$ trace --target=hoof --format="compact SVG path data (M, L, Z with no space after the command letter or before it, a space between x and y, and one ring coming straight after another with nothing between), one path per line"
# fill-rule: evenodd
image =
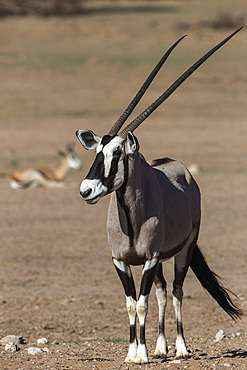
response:
M165 336L160 334L157 340L156 348L154 354L154 355L157 359L158 357L165 358L167 357L168 349Z
M182 352L180 351L178 352L177 350L176 354L176 358L189 358L189 354L187 350Z
M137 364L144 364L149 363L148 357L147 356L145 357L139 358L141 357L136 357L135 362Z
M183 357L181 358L187 357L189 356L186 346L184 338L182 336L178 336L176 342L176 357Z
M155 351L153 358L156 359L161 359L165 360L167 358L167 354L161 353L156 353Z
M136 363L143 364L147 363L149 362L148 358L148 354L147 349L145 344L139 344L137 350L137 352Z
M180 347L177 347L176 353L176 357L183 358L189 357L189 354L186 347L185 342L184 344L179 346Z
M136 359L138 358L134 357L132 357L128 356L126 357L124 362L127 363L136 363Z
M136 363L137 355L137 343L135 340L135 342L130 344L129 346L129 350L127 355L125 359L125 362L128 363Z
M131 363L140 364L144 364L149 362L148 357L141 357L143 358L137 357L139 356L133 357L127 356L125 359L125 363Z

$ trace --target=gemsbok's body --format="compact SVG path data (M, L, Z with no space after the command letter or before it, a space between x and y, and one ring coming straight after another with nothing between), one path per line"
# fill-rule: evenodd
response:
M167 356L167 345L165 336L164 325L166 302L166 283L162 271L162 262L174 256L175 263L175 275L173 285L173 302L177 324L177 337L176 344L177 356L188 356L183 332L181 309L183 292L182 287L189 265L201 283L225 311L234 319L241 317L242 311L233 303L227 290L219 284L217 277L209 268L197 244L201 216L200 193L198 186L190 173L183 164L168 158L161 159L148 163L140 153L137 139L132 132L197 68L236 33L236 31L211 50L190 68L160 97L118 134L118 132L139 101L168 56L181 39L176 42L166 53L151 73L137 94L107 135L100 137L89 130L78 130L76 134L83 146L87 149L96 149L96 158L88 174L81 184L80 193L83 200L90 204L94 204L102 197L111 193L107 224L108 238L112 253L113 262L123 285L126 297L126 303L130 324L130 346L125 362L148 363L148 356L145 338L145 324L148 308L148 298L154 281L159 309L159 331L155 355L160 356ZM138 298L136 291L130 265L143 265L141 284ZM140 327L140 338L137 342L136 320L138 316Z
M74 151L73 146L68 144L67 149L67 154L60 150L58 153L61 158L60 164L57 168L41 167L30 167L16 170L12 175L10 182L10 186L14 189L24 189L34 187L63 187L64 183L63 181L71 168L76 170L80 169L82 165L80 160Z

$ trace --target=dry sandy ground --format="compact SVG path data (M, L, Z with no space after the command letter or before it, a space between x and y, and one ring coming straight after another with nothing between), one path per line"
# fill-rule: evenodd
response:
M20 351L13 354L5 351L2 346L0 361L4 369L31 369L35 368L74 369L92 368L105 369L128 368L123 363L127 351L128 331L128 323L123 292L111 262L110 250L107 244L105 229L106 212L108 199L102 199L97 206L88 206L80 201L77 186L72 185L67 189L52 190L48 189L35 189L28 191L14 191L9 188L8 179L1 179L2 208L3 213L1 259L1 337L9 334L22 335L29 344L20 346ZM220 368L226 366L244 368L246 364L246 321L232 322L203 290L190 271L185 282L185 295L183 307L185 334L192 357L174 365L175 324L171 298L168 303L166 326L167 334L171 348L167 363L152 358L155 344L157 325L157 310L154 292L151 294L147 327L147 338L151 356L151 363L144 369L160 365L173 368L205 368L206 366ZM246 256L244 252L246 233L245 220L246 174L238 174L237 185L235 176L230 175L201 174L197 177L205 200L201 244L210 262L211 267L227 280L227 284L240 298L239 305L246 310ZM24 349L36 344L36 340L41 337L47 337L50 342L57 340L59 345L47 345L49 352L35 356L28 355ZM172 263L166 262L165 269L171 294ZM221 342L216 344L213 340L215 335L221 328L228 336ZM229 195L233 198L233 204L229 206ZM137 282L139 276L137 267L135 270ZM129 368L141 368L136 365L130 365ZM222 186L220 194L217 190L218 185Z
M98 205L89 207L80 201L77 186L57 190L35 189L28 191L14 191L9 188L8 179L1 179L1 209L4 215L1 230L1 291L0 298L1 320L1 338L9 334L22 335L29 344L19 345L20 351L13 353L6 352L2 346L0 356L1 368L6 369L94 369L128 369L123 362L127 352L128 332L128 322L122 288L111 262L110 251L106 241L105 222L108 199L102 199ZM169 300L167 312L166 328L170 349L168 360L164 362L152 358L155 344L157 325L157 307L154 292L151 293L147 326L147 337L151 363L141 368L150 368L158 366L175 368L222 368L227 367L244 369L246 365L246 321L232 322L203 290L190 270L185 283L185 292L183 310L185 333L191 358L174 364L175 323L171 297L172 263L168 262L164 265L169 287ZM213 269L227 280L226 284L240 297L239 305L246 311L246 255L245 249L246 228L245 224L246 174L238 174L237 185L235 176L231 175L200 174L197 178L204 195L204 217L202 227L201 244ZM46 337L51 342L56 341L60 344L50 344L40 347L47 347L50 352L34 356L28 355L25 349L36 344L36 339ZM214 343L214 336L221 329L228 335L222 342ZM130 369L136 369L142 366L129 365ZM229 196L233 197L233 204L229 206ZM136 281L139 277L138 269L135 268ZM221 186L220 195L217 186Z
M83 18L49 19L7 19L0 23L2 63L0 68L1 118L0 207L1 211L0 300L0 338L10 334L22 335L28 344L19 344L20 351L10 353L0 346L0 369L149 369L154 368L187 369L243 369L247 367L247 333L246 319L234 323L203 290L190 270L185 282L183 309L184 329L190 356L175 363L174 347L176 332L171 296L173 273L172 260L163 265L169 288L169 298L166 320L166 332L170 349L167 361L153 358L158 323L155 291L151 292L147 325L147 342L150 358L149 365L125 365L124 361L128 346L128 321L123 290L111 261L111 254L107 242L105 226L109 197L104 198L95 206L84 205L79 196L79 184L88 171L94 155L81 148L74 135L76 129L91 128L101 136L109 129L135 92L162 52L157 45L161 43L167 48L182 32L174 29L174 24L184 18L193 22L208 11L212 16L214 3L209 1L199 13L194 1L187 4L194 12L170 9L168 15L164 12L113 14L109 17L103 12ZM196 75L136 132L141 144L141 150L147 159L167 156L180 160L186 164L197 163L201 171L195 176L201 189L203 217L199 242L212 269L224 278L223 283L237 294L236 303L247 312L246 265L247 174L246 75L246 29ZM67 142L76 142L76 150L83 162L82 172L71 172L64 189L37 189L16 192L9 187L9 176L15 168L33 164L57 165L56 150L63 149ZM165 77L161 75L141 104L142 108L156 98L173 79L205 51L228 34L230 30L191 29L189 38L167 65ZM42 337L49 338L48 351L36 356L29 355L25 349L36 344L36 340ZM220 342L214 342L215 335L221 328L227 337ZM135 267L134 274L138 285L140 270ZM152 49L153 57L149 56L148 49ZM81 66L79 61L81 57L85 57ZM124 46L124 56L119 45ZM244 2L238 2L240 9ZM230 7L228 0L224 5Z

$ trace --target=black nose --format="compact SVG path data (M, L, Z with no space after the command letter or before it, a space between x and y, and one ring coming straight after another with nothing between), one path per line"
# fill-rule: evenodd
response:
M93 189L89 189L83 192L81 190L80 194L82 198L86 198L91 194L92 190Z

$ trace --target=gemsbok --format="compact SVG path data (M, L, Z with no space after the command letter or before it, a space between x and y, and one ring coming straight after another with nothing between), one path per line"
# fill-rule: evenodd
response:
M162 262L174 257L173 302L177 325L176 356L188 356L183 331L181 310L183 293L183 281L190 266L202 285L233 320L239 318L244 314L232 301L229 290L220 285L217 276L209 267L197 244L201 217L200 191L193 177L184 165L170 158L157 159L148 164L140 152L138 140L133 134L134 130L161 104L204 62L240 30L233 33L209 51L176 80L160 97L118 133L121 128L142 97L163 64L177 44L181 41L183 37L171 46L156 66L126 109L107 134L101 138L90 130L79 130L75 133L85 149L96 149L96 157L86 177L80 185L80 196L89 204L96 204L101 197L111 193L107 223L108 239L112 252L112 259L124 289L130 326L130 342L126 362L148 363L148 355L145 338L145 322L148 310L148 300L153 282L156 286L156 293L159 310L159 326L155 355L165 357L168 351L164 328L165 313L167 298L166 284L162 270ZM143 265L139 295L137 300L136 290L130 265ZM137 316L140 324L140 338L137 342Z
M67 153L62 151L58 151L58 155L62 158L60 164L57 168L41 167L30 167L16 170L12 175L10 182L10 186L14 189L23 189L40 186L45 187L64 187L64 182L61 180L64 180L70 169L79 170L82 165L81 161L76 154L72 145L66 145Z

